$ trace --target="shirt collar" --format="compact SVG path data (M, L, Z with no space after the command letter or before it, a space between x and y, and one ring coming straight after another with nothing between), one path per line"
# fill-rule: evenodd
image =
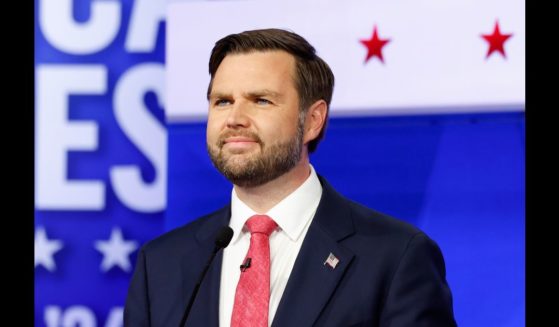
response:
M310 165L311 172L308 178L294 191L264 214L270 216L287 235L292 241L296 241L301 235L307 224L313 217L321 197L322 193L322 187L313 166ZM231 243L235 243L239 239L243 232L243 228L247 219L256 214L258 214L238 198L234 188L233 187L231 201L231 218L229 226L233 229L234 235Z

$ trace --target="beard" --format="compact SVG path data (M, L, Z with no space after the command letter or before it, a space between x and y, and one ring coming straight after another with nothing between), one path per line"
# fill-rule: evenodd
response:
M299 162L301 157L304 128L304 115L300 115L296 134L291 138L284 142L277 142L273 144L264 143L257 134L246 130L231 130L221 135L214 146L207 143L207 150L213 164L219 172L231 182L236 185L242 187L253 187L262 185L279 177L291 170ZM224 153L223 148L225 143L225 139L232 136L239 136L248 137L256 142L260 149L260 153L248 153L244 154L240 153Z

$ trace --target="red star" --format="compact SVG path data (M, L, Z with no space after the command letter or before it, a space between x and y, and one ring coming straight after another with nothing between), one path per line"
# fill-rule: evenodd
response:
M375 56L379 58L382 63L384 63L382 52L382 48L391 40L389 39L381 39L378 37L376 24L373 32L372 38L368 40L362 39L359 41L366 47L368 51L366 56L365 63L367 63L369 59Z
M501 34L499 24L497 19L494 30L492 34L482 34L482 36L489 44L489 49L487 54L486 59L495 51L500 52L505 59L506 55L504 49L504 43L514 34Z

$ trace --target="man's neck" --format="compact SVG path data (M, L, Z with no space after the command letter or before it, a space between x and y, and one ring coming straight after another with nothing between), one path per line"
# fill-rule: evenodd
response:
M265 184L254 187L242 187L235 185L234 187L238 198L257 213L265 213L303 184L309 176L311 171L308 157L303 157L293 169L279 177Z

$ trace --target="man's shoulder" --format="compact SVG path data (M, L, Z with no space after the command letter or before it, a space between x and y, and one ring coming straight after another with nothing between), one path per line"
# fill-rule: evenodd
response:
M410 238L422 232L418 228L409 223L361 204L343 195L336 190L321 175L320 178L323 188L323 198L321 202L323 205L321 213L325 215L330 215L343 216L350 219L354 229L358 234L367 235L372 235L379 234L396 237Z
M395 217L368 207L360 203L346 198L346 200L351 211L352 220L355 225L356 230L363 232L368 232L381 233L396 236L398 235L407 238L423 232L420 229L410 223Z
M365 206L352 200L347 199L348 206L350 207L351 219L353 225L354 231L353 237L347 239L347 245L352 244L351 248L363 254L379 255L379 251L389 257L399 258L412 247L420 249L415 251L426 251L430 253L433 251L439 251L438 244L419 228L403 220L375 210ZM365 244L367 249L362 248Z
M219 226L219 220L222 220L224 215L228 214L230 206L227 205L215 211L195 219L181 226L168 231L145 243L142 249L146 252L154 252L158 253L163 252L168 252L169 250L186 249L192 246L204 231L205 229L209 229L208 232L211 232L213 225Z

